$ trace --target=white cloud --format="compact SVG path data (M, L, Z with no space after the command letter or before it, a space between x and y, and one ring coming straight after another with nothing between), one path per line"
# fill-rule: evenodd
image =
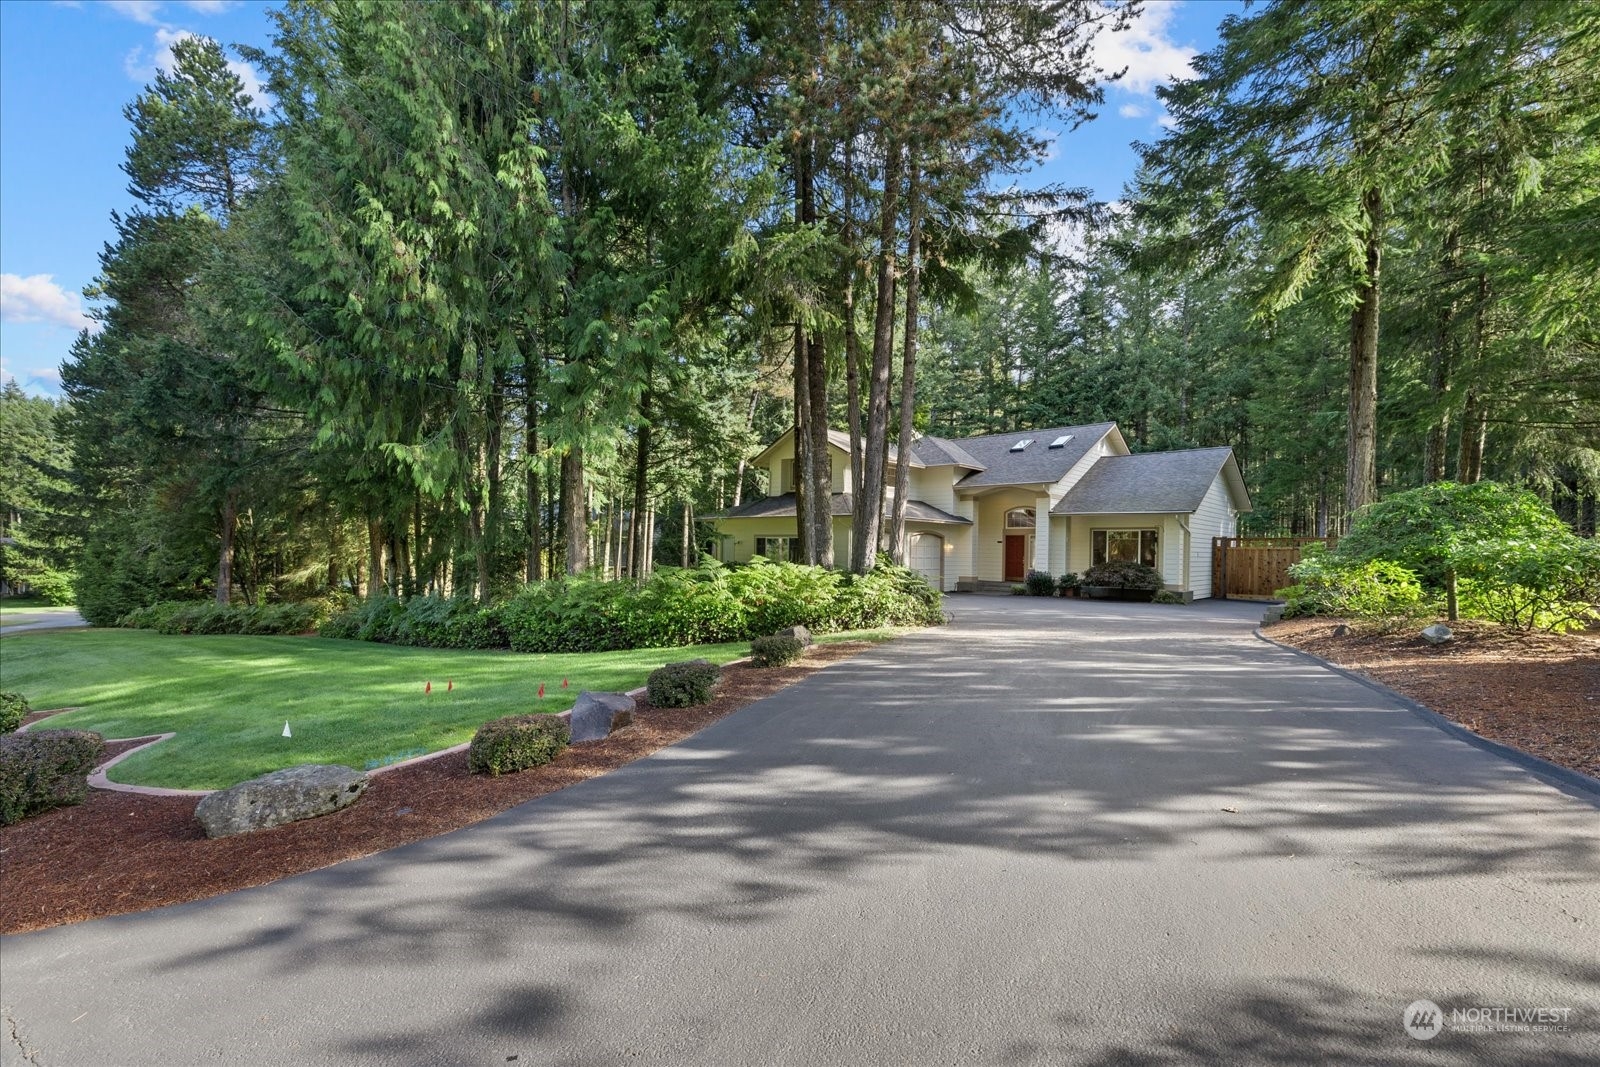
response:
M1148 113L1147 108L1142 105L1133 103L1122 104L1118 109L1119 115L1125 118L1134 119L1143 117Z
M201 14L220 14L237 5L235 0L184 0L187 7Z
M1159 125L1165 129L1174 129L1178 125L1177 120L1170 115L1164 114L1157 119Z
M79 330L83 329L98 330L100 326L84 313L77 294L68 292L53 281L53 275L39 274L26 277L10 273L0 274L0 320L16 323L44 323Z
M1130 93L1149 96L1160 85L1192 77L1191 61L1197 54L1195 49L1175 44L1168 36L1168 27L1175 5L1170 3L1150 3L1145 6L1138 17L1122 32L1102 33L1095 38L1094 57L1101 69L1109 73L1125 69L1127 73L1113 86Z
M117 13L142 24L151 25L159 25L159 12L162 5L161 0L107 0L105 6Z

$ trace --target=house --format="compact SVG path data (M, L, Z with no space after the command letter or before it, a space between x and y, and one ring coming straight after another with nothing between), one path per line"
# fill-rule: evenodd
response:
M1252 509L1238 464L1228 447L1132 454L1114 422L951 439L921 436L910 446L907 512L909 563L942 590L974 589L1021 581L1028 570L1081 573L1096 562L1133 559L1158 568L1169 590L1199 598L1211 595L1212 537L1235 536L1237 515ZM717 555L725 561L744 562L756 555L779 559L794 558L797 545L793 431L789 431L755 457L752 464L769 470L769 495L716 515ZM848 566L853 493L848 434L828 431L834 493L832 504L836 563ZM891 446L887 476L891 501L898 454Z

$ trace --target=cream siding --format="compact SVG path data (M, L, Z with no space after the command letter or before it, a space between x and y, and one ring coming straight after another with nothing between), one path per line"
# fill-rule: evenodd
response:
M1170 514L1079 515L1072 517L1069 559L1066 569L1080 574L1093 564L1093 535L1094 530L1154 529L1158 531L1158 566L1164 582L1168 587L1181 591L1183 558L1182 535L1177 516Z
M1210 597L1212 589L1212 538L1236 536L1236 519L1224 475L1219 472L1190 521L1192 539L1190 572L1192 593L1196 599Z

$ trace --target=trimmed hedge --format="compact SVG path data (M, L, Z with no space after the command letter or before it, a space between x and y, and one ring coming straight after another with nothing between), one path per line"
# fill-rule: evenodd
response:
M20 693L0 692L0 734L10 733L16 730L32 709L27 701Z
M1030 570L1026 574L1023 583L1029 595L1043 597L1054 596L1056 589L1056 582L1053 576L1046 572Z
M800 659L805 649L804 643L798 637L779 635L756 638L751 644L751 664L757 667L779 667L788 665Z
M721 674L720 667L705 660L694 660L668 664L651 672L646 683L651 704L657 707L685 707L708 703Z
M1082 574L1081 586L1104 587L1156 591L1162 589L1164 584L1159 571L1152 567L1141 563L1119 561L1093 565Z
M116 623L122 628L147 629L166 634L210 634L295 635L314 630L334 612L334 605L328 600L256 605L218 605L212 602L190 601L169 601L131 610Z
M555 716L544 713L506 717L489 721L480 726L469 744L468 755L469 771L496 776L548 764L570 743L570 729L568 724Z
M503 648L530 653L596 652L649 647L668 647L747 640L800 624L819 632L901 625L936 625L944 622L940 595L914 570L885 564L866 575L848 575L818 567L762 560L732 568L711 560L691 569L663 568L646 581L603 581L583 576L528 584L508 599L491 606L433 597L375 597L324 622L321 636L433 647Z
M103 757L105 745L101 735L84 731L68 730L42 730L0 735L0 825L11 825L29 816L58 807L81 803L87 795L87 776Z

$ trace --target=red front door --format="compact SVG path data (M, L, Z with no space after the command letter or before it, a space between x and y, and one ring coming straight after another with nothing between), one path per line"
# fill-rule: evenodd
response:
M1008 581L1019 582L1023 580L1025 572L1025 557L1026 535L1007 535L1005 539L1005 555L1004 580Z

